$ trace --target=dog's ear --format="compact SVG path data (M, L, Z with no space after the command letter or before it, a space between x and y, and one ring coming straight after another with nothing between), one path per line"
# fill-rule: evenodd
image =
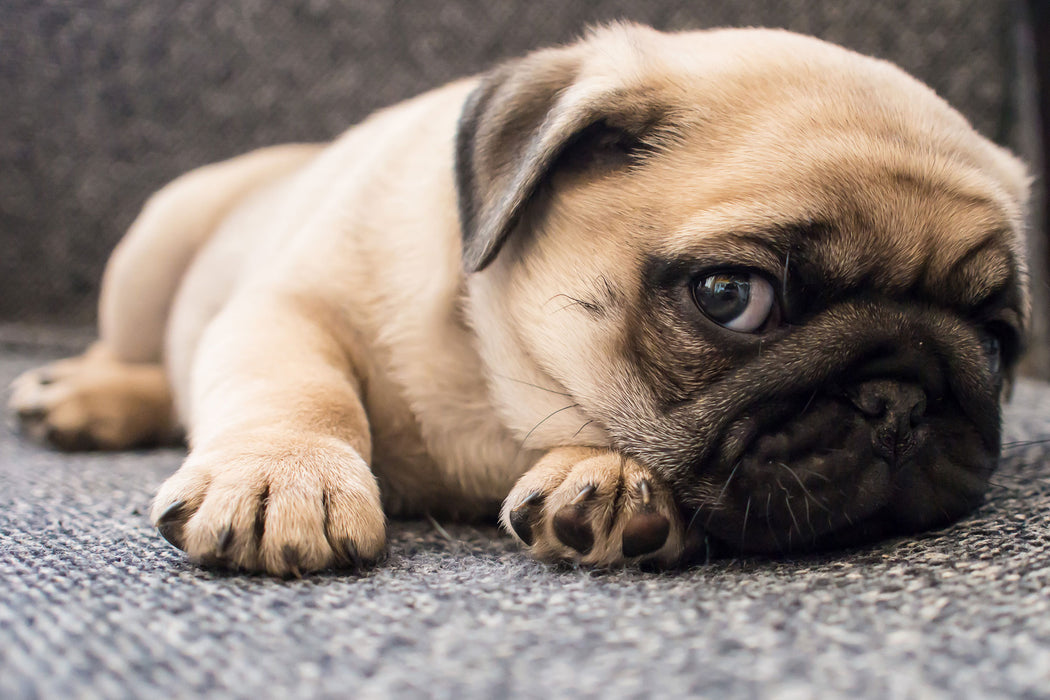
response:
M587 74L587 52L576 47L539 52L504 65L484 76L465 104L458 126L455 159L464 269L471 272L480 271L492 261L519 220L525 207L556 167L604 167L628 164L653 147L646 139L662 116L653 96L604 74Z

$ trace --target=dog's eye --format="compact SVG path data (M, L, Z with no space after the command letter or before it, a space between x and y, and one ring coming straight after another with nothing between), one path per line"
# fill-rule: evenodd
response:
M749 333L759 330L766 324L773 310L775 294L771 284L759 275L742 271L723 271L704 276L696 282L693 291L696 304L705 315L718 324L730 330Z
M1001 373L1002 368L1002 347L1001 342L997 336L990 334L985 334L982 339L982 346L988 362L990 373L995 374Z

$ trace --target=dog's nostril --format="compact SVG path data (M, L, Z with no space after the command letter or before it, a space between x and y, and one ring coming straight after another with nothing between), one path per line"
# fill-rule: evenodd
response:
M914 428L920 424L925 416L926 410L926 398L925 393L920 390L921 396L912 408L909 414L909 427Z
M847 394L850 400L871 424L872 432L872 444L875 452L896 465L916 448L919 442L914 431L924 422L927 406L927 397L923 389L915 384L885 380L872 380L853 387Z
M884 414L886 410L886 403L884 399L871 393L864 393L855 390L846 392L846 394L851 403L867 417L872 418L878 417Z

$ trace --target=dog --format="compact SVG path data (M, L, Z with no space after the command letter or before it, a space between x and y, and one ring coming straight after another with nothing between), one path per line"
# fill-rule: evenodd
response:
M187 435L189 457L158 491L150 516L162 535L196 562L284 576L373 564L384 554L386 516L494 517L537 558L599 566L680 564L705 540L751 554L809 550L934 528L958 518L979 504L1000 452L1000 400L1022 349L1028 310L1022 231L1029 179L1021 162L983 137L927 87L888 63L783 30L736 29L667 33L623 22L596 29L574 44L542 50L377 113L330 144L276 146L193 171L154 194L106 265L99 311L100 340L83 355L28 372L15 382L11 404L26 434L67 449L122 449Z

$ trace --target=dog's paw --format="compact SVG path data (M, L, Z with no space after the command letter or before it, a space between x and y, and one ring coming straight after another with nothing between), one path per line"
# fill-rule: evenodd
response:
M31 440L69 450L90 449L97 444L95 432L105 432L106 426L100 421L99 430L93 430L89 400L85 400L81 378L86 363L81 357L59 361L22 373L11 385L11 394L8 406L19 430Z
M333 438L309 438L296 435L262 436L202 452L194 451L180 470L164 483L155 497L150 518L163 536L200 564L263 572L279 576L295 576L330 567L360 569L380 559L385 547L385 522L377 484L367 464L350 445Z
M18 429L31 440L71 451L97 449L122 449L136 445L171 441L177 433L172 423L170 395L161 365L141 364L124 364L106 357L104 352L93 350L82 356L58 361L23 373L12 384L8 407Z
M560 448L550 452L519 480L504 503L501 514L502 524L529 547L535 557L549 561L570 561L599 566L614 566L627 563L653 562L670 566L680 559L684 546L683 525L669 489L647 469L635 461L613 452L587 448Z

